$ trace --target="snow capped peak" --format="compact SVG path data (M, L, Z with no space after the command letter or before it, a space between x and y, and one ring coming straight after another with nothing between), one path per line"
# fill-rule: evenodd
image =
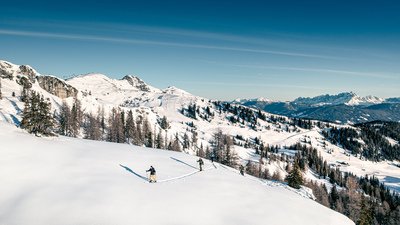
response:
M67 80L81 79L83 78L84 79L109 79L109 77L103 74L99 73L89 73L85 74L79 75L75 77L73 77Z
M241 104L248 102L254 102L269 103L273 102L273 101L267 98L261 97L257 98L253 98L249 99L242 98L244 99L241 98L238 98L232 101L232 103L236 103Z
M12 78L13 76L22 75L26 76L33 80L35 77L40 75L37 71L30 66L28 65L18 65L8 62L9 61L0 60L0 74L3 78L4 77Z
M191 95L191 94L185 91L174 86L171 86L167 87L167 88L163 90L163 93L167 94L176 95L181 95L179 96L187 95Z
M14 66L14 68L18 67L18 66L9 62L4 60L0 60L0 68L4 69L9 68L13 68Z
M267 98L259 97L261 98L257 98L257 101L266 102L271 102L273 101Z
M349 105L363 105L378 104L384 102L384 99L374 96L369 95L364 97L361 97L357 95L355 95L346 103L344 104Z
M143 83L145 82L137 76L133 75L127 75L123 77L122 80L130 80Z
M131 75L127 75L123 77L122 80L126 80L130 85L142 91L149 92L154 88L148 85L142 80L139 77Z
M294 100L293 103L297 105L308 105L316 107L317 106L329 105L333 105L344 104L351 100L356 94L352 92L343 92L345 93L340 93L336 95L331 95L327 94L314 97L300 97Z
M384 101L384 99L378 97L372 96L361 97L356 94L357 93L351 92L345 92L335 95L331 95L327 94L314 97L310 98L311 97L301 97L294 100L293 103L297 105L308 105L314 107L322 106L327 105L339 105L343 104L348 105L364 105L375 104L380 103Z

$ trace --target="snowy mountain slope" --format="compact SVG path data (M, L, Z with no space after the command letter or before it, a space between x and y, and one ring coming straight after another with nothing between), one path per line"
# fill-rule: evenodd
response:
M317 129L313 130L291 136L285 139L271 143L272 144L282 146L289 146L298 143L302 143L309 142L306 145L317 148L324 160L326 160L329 165L334 168L338 168L343 172L350 172L360 177L364 177L367 175L370 177L374 176L377 178L392 190L400 192L400 168L396 166L396 162L385 161L381 162L374 162L361 159L352 155L347 151L340 147L329 143L321 134Z
M313 107L327 105L338 105L342 104L349 105L367 105L376 104L384 102L384 99L374 96L370 96L362 97L352 92L346 92L335 95L323 95L315 97L309 98L304 98L300 97L293 101L293 104L298 105L304 105L309 107Z
M198 135L197 144L183 150L191 154L195 153L202 144L205 148L210 145L213 134L219 130L233 137L242 137L244 140L234 139L242 144L247 141L251 143L257 138L267 145L279 145L284 151L284 146L295 144L310 135L313 137L312 145L317 148L328 162L333 166L340 160L348 158L346 152L342 147L330 145L337 150L334 156L326 153L327 149L317 144L323 137L320 133L322 129L315 127L311 130L292 125L289 118L282 117L286 122L271 119L276 115L265 113L266 120L257 119L254 127L246 122L233 123L230 118L238 116L230 112L223 111L215 105L215 101L196 96L175 87L171 87L161 90L153 87L136 77L132 76L126 76L122 79L113 79L101 74L87 74L64 81L78 90L77 96L81 101L85 113L97 113L99 108L103 108L107 115L113 107L119 107L123 110L133 110L134 116L146 116L156 133L160 130L170 141L177 133L181 142L185 133L192 136L190 130L194 130ZM22 87L17 82L16 76L22 74L13 72L15 78L11 79L5 78L1 79L3 98L0 102L0 119L12 123L18 124L21 119L21 112L24 106L19 97ZM340 168L345 171L351 171L361 176L368 174L378 174L381 181L400 179L400 173L394 162L381 162L376 165L370 164L366 167L363 162L356 160L353 166ZM63 99L47 92L36 82L32 84L32 89L37 91L49 99L52 104L53 110L58 110L63 100L72 105L73 97ZM249 161L258 162L260 156L256 154L254 149L236 145L232 147L240 155L242 165ZM182 113L182 109L195 104L199 110L197 118L192 118ZM277 170L283 175L287 174L283 163L273 163L265 165L271 173ZM165 131L161 129L157 121L165 115L170 124L170 128ZM213 115L207 118L199 117L206 112L207 106ZM12 65L14 72L21 66ZM11 96L14 91L17 97ZM396 189L396 185L390 186Z
M310 98L299 97L293 101L288 102L253 100L236 102L246 106L260 109L271 113L293 117L304 118L310 118L318 120L339 122L340 123L359 123L377 120L390 121L400 121L399 104L398 98L391 98L385 99L374 96L370 96L362 97L352 92L346 92L335 95L323 95Z
M0 180L1 184L0 189L0 224L130 224L134 223L143 224L235 224L305 224L309 225L318 224L354 224L348 218L294 192L281 186L269 185L249 176L244 177L217 164L216 170L207 160L204 172L197 172L196 157L181 153L136 147L128 145L84 140L64 137L52 138L37 138L1 121L0 126ZM146 176L145 171L152 164L157 170L159 183L150 184L135 174Z

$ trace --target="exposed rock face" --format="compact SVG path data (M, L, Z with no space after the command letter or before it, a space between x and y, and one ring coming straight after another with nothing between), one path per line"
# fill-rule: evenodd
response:
M52 94L59 97L59 98L64 99L70 97L77 97L78 90L70 85L59 79L55 77L49 76L38 76L37 79L40 87Z
M19 73L28 77L28 78L33 84L35 81L35 79L37 75L37 72L31 67L26 65L23 65L19 66Z
M36 78L38 74L33 68L27 65L20 65L22 66L15 65L5 61L0 61L0 77L3 78L12 79L16 76L17 76L19 80L21 77L26 77L29 81L30 83L34 83L36 82Z
M146 83L138 77L134 76L127 75L121 79L128 81L128 83L140 90L143 91L149 92L150 90L150 89Z
M2 78L6 78L11 79L13 78L13 74L11 70L12 69L12 65L7 62L3 61L1 61L0 64L0 77Z
M30 89L32 87L32 83L29 78L28 78L24 76L20 76L18 75L16 79L16 82L20 85L24 87L26 89Z

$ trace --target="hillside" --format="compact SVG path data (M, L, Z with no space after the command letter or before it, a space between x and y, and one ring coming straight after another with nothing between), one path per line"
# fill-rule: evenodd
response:
M0 122L0 142L2 146L0 153L0 190L2 194L0 198L0 224L129 224L133 222L143 224L263 224L267 222L274 224L319 224L353 224L348 218L296 193L290 189L248 176L242 177L237 171L228 169L217 163L215 167L207 160L204 172L197 172L196 163L197 158L186 154L160 150L136 147L128 145L76 139L63 137L53 138L38 138L28 134L10 125ZM158 183L150 184L135 174L146 176L145 170L152 164L158 172Z
M337 166L339 161L345 161L351 166L339 168L344 171L352 172L359 176L374 175L391 187L398 189L396 184L389 183L387 178L393 177L400 178L399 170L396 166L397 162L381 162L372 164L356 157L348 157L348 151L339 143L332 143L323 136L323 132L332 124L316 121L308 121L294 120L286 117L265 113L238 105L209 100L201 97L196 96L175 87L170 87L163 90L150 86L136 76L126 76L119 80L110 78L102 74L88 74L75 77L65 81L56 77L41 75L29 66L20 66L1 60L0 67L3 99L0 100L0 119L19 125L24 105L20 98L25 86L42 94L51 104L52 109L59 113L63 102L72 107L75 97L81 101L83 113L97 115L102 108L107 119L113 108L118 107L124 112L132 111L134 119L145 118L151 128L152 136L160 135L166 143L163 148L167 148L167 140L178 140L185 153L196 154L202 145L204 150L208 147L213 148L212 144L215 135L219 130L232 138L234 151L238 154L241 163L245 164L249 160L257 163L261 156L256 154L261 144L265 146L276 146L284 152L285 146L302 143L316 148L327 162L333 166ZM271 173L278 170L282 175L286 175L285 167L287 163L265 164ZM169 126L165 129L161 127L160 121L163 117L167 118ZM85 130L80 130L75 136L85 138ZM343 95L341 99L349 100L352 95ZM303 99L303 101L315 103L315 99ZM323 101L332 101L332 97L325 97ZM107 140L104 135L98 140ZM143 141L134 144L144 145ZM188 142L187 147L183 146L184 142ZM334 125L339 128L344 126Z
M286 102L266 100L261 98L248 100L244 99L237 101L236 99L234 102L247 106L263 110L272 113L292 117L313 119L318 120L335 122L345 124L349 123L352 124L367 122L378 120L387 121L400 121L400 106L398 98L389 98L385 99L374 96L370 96L362 97L352 92L346 92L335 95L323 95L310 98L299 97L293 101Z
M318 202L347 216L357 222L360 217L361 196L366 193L370 205L377 201L381 204L375 208L374 217L380 221L396 221L398 217L397 211L400 210L400 198L396 195L400 190L399 182L400 172L397 150L387 152L380 143L391 143L391 149L397 149L399 145L398 137L389 133L385 137L379 132L374 132L380 136L379 140L372 145L364 140L370 139L371 131L348 141L359 142L358 149L352 149L346 144L348 136L342 136L340 141L334 140L335 131L348 129L361 134L363 128L359 126L338 124L314 120L293 118L267 113L260 110L238 104L206 99L192 94L173 86L163 89L152 87L136 76L126 76L121 79L113 79L101 74L88 74L78 76L65 80L53 76L41 75L29 66L20 66L0 60L1 90L3 97L0 101L0 120L20 126L26 100L31 101L33 91L44 96L43 101L51 103L51 109L48 113L55 121L54 125L49 131L63 136L127 144L129 148L133 145L181 152L210 159L213 154L217 162L233 168L245 167L246 173L263 179L283 181L296 163L300 165L306 186L311 188ZM371 145L374 153L370 158ZM334 190L341 190L337 195ZM394 130L383 128L388 132Z

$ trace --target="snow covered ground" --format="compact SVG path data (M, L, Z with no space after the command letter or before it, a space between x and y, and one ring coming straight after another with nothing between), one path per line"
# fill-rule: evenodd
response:
M248 126L239 123L233 124L228 119L232 114L225 112L219 113L211 101L201 97L193 95L175 87L170 87L163 90L150 86L137 77L127 76L119 80L110 78L101 74L87 74L64 81L78 89L78 97L81 101L85 113L97 113L99 107L104 108L106 114L114 107L120 107L123 111L132 110L135 117L139 115L145 115L156 132L160 131L171 140L177 132L181 141L186 133L191 139L192 133L187 131L192 129L199 135L196 145L184 150L192 155L200 145L209 146L213 135L218 129L233 137L242 136L244 140L251 140L257 137L266 144L280 147L280 152L292 156L296 152L285 150L283 146L289 146L299 142L306 143L311 142L312 147L317 148L323 158L332 166L340 166L340 171L349 171L359 176L374 175L387 185L391 189L400 192L400 168L396 167L400 162L381 162L377 163L361 160L352 156L348 156L343 148L333 145L323 139L320 128L308 130L297 127L295 132L293 126L288 127L285 123L258 120L257 128L253 129ZM21 112L24 107L24 103L20 101L19 96L22 88L14 79L2 79L2 91L3 97L0 101L0 122L4 121L17 125L21 119ZM209 107L214 116L208 120L199 118L193 119L186 116L181 113L182 108L186 108L190 104L196 104L202 113L204 108ZM254 154L256 150L239 146L233 146L244 164L249 160L259 162L259 155ZM58 110L63 100L42 89L36 81L31 88L44 95L52 104L53 110ZM271 174L278 169L282 176L286 175L285 166L281 163L273 163L266 165ZM164 116L167 118L171 128L167 132L159 128L157 120ZM19 66L7 63L10 67L9 72L17 76ZM70 97L63 99L71 105L74 100ZM272 114L264 113L268 118ZM392 144L398 144L393 139ZM330 155L327 150L333 150ZM17 97L12 97L14 92ZM326 146L321 145L326 141ZM193 127L188 125L193 123ZM339 162L349 164L344 165Z
M144 148L122 144L109 143L62 137L40 138L30 135L8 123L0 122L0 218L0 224L16 225L21 224L142 224L270 224L338 225L353 224L348 218L296 193L293 189L279 183L261 181L253 177L239 175L237 171L223 167L217 163L215 168L209 161L205 161L205 171L197 173L196 157L182 153ZM159 183L147 184L145 170L152 164L157 171Z
M374 162L360 159L351 155L349 156L345 150L324 140L324 137L320 134L318 128L310 131L291 136L288 138L272 143L282 146L289 146L301 141L311 142L311 146L317 148L324 160L326 160L328 164L334 167L339 167L340 170L344 172L350 172L358 176L375 176L388 187L393 190L400 193L400 168L396 166L398 162L385 161L379 162ZM326 147L322 146L325 141Z

